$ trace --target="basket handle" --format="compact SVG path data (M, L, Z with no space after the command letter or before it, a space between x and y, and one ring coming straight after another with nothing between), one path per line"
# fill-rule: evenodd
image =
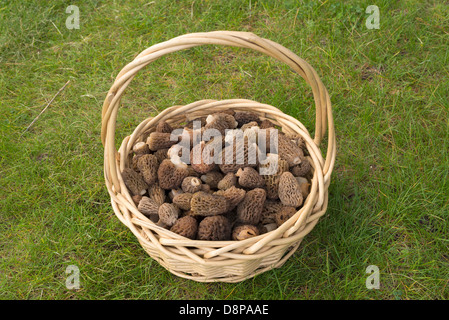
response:
M117 152L115 148L115 138L116 120L121 98L126 88L140 69L166 54L206 44L223 45L253 49L287 64L291 69L297 73L311 86L315 102L316 111L315 132L314 143L319 146L326 132L326 125L329 130L327 155L323 170L330 175L335 157L335 139L330 99L327 91L316 72L308 63L286 48L270 40L261 38L252 33L231 31L213 31L211 32L186 34L161 43L156 44L144 50L130 63L123 68L117 76L105 99L102 109L102 119L101 138L105 151L105 173L109 174L116 192L120 192L120 185L117 174L116 162Z

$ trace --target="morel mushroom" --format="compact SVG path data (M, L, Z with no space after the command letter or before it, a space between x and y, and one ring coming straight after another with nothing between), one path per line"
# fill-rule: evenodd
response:
M138 209L141 213L150 218L151 221L157 222L158 218L158 211L160 206L153 200L148 197L144 196L140 201L138 207Z
M151 151L157 151L157 150L169 148L179 142L179 137L176 137L176 139L170 139L172 138L172 134L171 133L161 132L152 132L147 139L147 143Z
M264 179L254 168L250 167L246 167L244 168L240 168L235 175L238 177L238 184L243 187L252 189L257 188L261 188L265 186L265 181Z
M196 219L194 217L190 216L184 216L182 217L177 219L173 226L169 230L173 232L190 239L195 239L196 237L197 232L198 228L198 223Z
M261 128L259 129L275 128L275 124L269 120L267 119L263 120L262 120L259 126Z
M206 125L204 126L205 130L214 129L218 130L223 137L225 134L225 130L228 129L233 129L237 127L238 123L234 118L232 115L225 113L220 112L209 115L206 119Z
M160 120L156 127L155 131L157 132L164 133L171 133L173 130L172 126L164 120L161 121Z
M227 211L230 211L234 209L244 198L247 192L243 189L233 186L225 190L219 190L214 193L215 194L225 197L227 201Z
M304 199L309 195L310 189L310 185L311 185L307 179L308 178L302 177L296 177L296 179L298 183L300 186L301 192L303 196L303 200Z
M160 206L161 205L165 202L166 196L164 189L161 188L158 183L153 183L155 184L150 185L148 189L148 194L149 198L153 200L155 202Z
M174 225L179 216L179 208L175 205L171 203L164 203L159 207L158 212L159 218L158 225L160 225L164 227L170 227Z
M307 158L303 158L301 161L301 163L294 166L291 169L292 174L296 177L303 177L307 175L311 170L312 167L310 162Z
M160 149L156 151L153 153L156 158L157 158L159 163L161 163L163 160L168 158L168 152L169 148L163 148L165 149Z
M278 211L275 217L276 222L277 226L280 226L281 225L293 216L297 211L295 207L288 206L284 206L280 211Z
M179 188L184 180L188 175L187 166L186 164L182 163L177 164L173 163L171 159L163 160L158 169L158 174L157 172L160 187L166 190Z
M275 223L276 221L276 214L285 206L278 200L273 200L267 199L264 204L263 206L262 215L260 222L261 223L265 225L266 224Z
M212 216L206 217L200 222L198 227L197 238L200 240L206 240L215 241L226 240L230 239L231 233L231 225L228 219L221 215Z
M144 195L147 191L148 186L141 175L132 169L130 168L125 168L122 172L122 177L125 184L128 189L131 193L133 195Z
M192 194L201 190L202 188L202 183L200 179L196 177L188 176L182 181L181 187L184 192L192 193Z
M243 240L256 236L260 234L259 230L256 226L247 224L243 224L245 225L239 225L235 227L234 228L232 232L232 239L240 241Z
M229 172L218 182L217 187L218 189L223 190L229 189L230 187L235 186L236 186L237 181L237 177L234 172Z
M237 207L237 217L238 221L242 223L247 224L257 225L262 217L263 204L264 205L266 198L266 191L260 188L256 188L246 192L246 194L244 198Z
M262 175L265 181L265 188L267 192L267 198L275 200L279 198L278 188L280 179L281 173L288 171L289 167L287 161L280 159L274 154L267 154L267 161L264 165L259 167L259 171L262 173L267 173Z
M260 118L259 117L256 113L248 111L236 111L234 115L234 119L238 122L238 126L240 127L247 123L254 121L258 123L260 122Z
M191 215L206 216L217 215L225 213L227 210L227 201L225 197L220 195L208 193L203 191L200 191L193 194L190 204L191 206Z
M296 208L302 205L303 201L303 197L300 186L295 178L291 172L284 172L281 176L279 182L279 198L284 205L294 207Z
M190 158L191 167L197 172L201 174L204 174L215 169L216 167L213 156L210 152L213 151L206 147L206 143L202 140L201 142L192 147Z
M137 142L133 147L133 152L137 155L145 154L149 154L150 152L149 146L144 142L140 141L142 142Z
M153 184L157 181L157 173L159 165L159 163L157 159L157 157L152 154L144 154L137 158L137 160L136 165L138 169L144 180L149 186Z
M223 176L223 175L221 172L217 171L211 171L201 176L201 180L205 183L209 185L212 189L217 189L218 183L222 180Z
M304 158L304 154L302 149L298 145L292 141L284 135L280 134L278 136L278 151L280 158L286 160L290 167L300 164Z
M191 210L191 201L193 194L189 192L185 192L187 193L181 193L174 196L172 202L176 205L181 209L186 211Z

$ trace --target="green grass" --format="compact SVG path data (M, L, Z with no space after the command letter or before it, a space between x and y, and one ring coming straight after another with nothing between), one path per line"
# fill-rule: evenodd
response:
M449 212L449 46L449 5L436 1L316 1L143 1L109 2L92 0L72 3L61 1L0 1L0 299L449 299L449 245L447 216ZM284 266L238 284L193 282L172 275L146 254L132 234L114 215L103 179L103 150L100 139L102 102L117 73L140 52L149 46L185 33L214 30L247 30L282 44L309 62L317 71L330 93L335 121L338 153L329 193L329 210ZM313 131L314 121L313 96L304 81L274 60L244 49L205 46L163 57L140 72L126 91L119 114L117 133L117 144L144 119L169 106L204 99L247 98L270 104L297 118ZM80 29L67 30L65 9L70 3L80 7ZM380 8L380 29L367 30L365 8L373 3ZM66 268L70 265L79 266L81 289L66 289ZM365 284L369 264L380 268L380 289L368 290ZM27 132L22 133L54 95L70 79L69 84Z

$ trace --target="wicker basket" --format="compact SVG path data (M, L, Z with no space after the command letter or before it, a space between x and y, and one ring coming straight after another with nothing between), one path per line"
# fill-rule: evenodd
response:
M284 47L276 43L247 32L216 31L214 32L186 34L152 46L142 52L130 63L122 69L108 93L102 109L102 128L101 137L104 148L104 172L107 189L110 195L113 209L119 220L131 230L147 253L173 274L200 282L239 282L271 269L281 267L296 250L304 237L314 228L318 221L326 212L328 201L328 189L336 155L336 145L330 99L327 91L314 69L306 62ZM310 193L302 207L293 217L276 229L267 233L241 241L208 241L187 239L155 224L138 211L121 177L122 170L130 165L133 145L154 130L159 121L164 120L171 124L181 123L199 116L230 108L237 110L250 110L259 114L262 119L268 119L281 127L283 132L299 134L305 141L313 171ZM211 100L202 100L183 106L171 106L155 117L146 119L136 128L132 134L124 139L119 150L115 149L115 134L117 113L121 98L125 90L138 71L153 61L169 53L206 44L233 46L254 49L285 63L311 86L316 106L316 117L314 139L302 123L272 106L245 99L237 99L217 101ZM322 156L320 144L327 130L327 157Z

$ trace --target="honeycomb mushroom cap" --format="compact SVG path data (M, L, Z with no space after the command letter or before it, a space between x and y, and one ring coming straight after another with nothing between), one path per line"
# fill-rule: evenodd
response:
M236 186L237 182L237 177L234 172L229 172L218 182L217 187L217 188L221 190L225 190L233 186Z
M237 217L238 221L242 223L247 224L257 225L262 217L263 204L264 205L266 198L266 191L261 188L256 188L246 192L244 199L241 201L237 207Z
M256 121L252 121L247 123L243 125L242 125L240 129L243 131L244 131L253 127L258 127L258 123Z
M147 139L146 143L147 143L151 151L157 151L157 150L169 148L179 142L180 138L172 139L172 135L171 133L161 132L156 132L156 131L151 133Z
M221 162L219 165L220 170L225 174L231 172L236 173L240 168L249 167L256 167L258 164L259 149L256 143L251 143L246 137L243 139L238 139L233 143L225 146L222 150L219 156L221 158Z
M150 152L149 146L145 143L145 142L141 141L134 144L133 148L133 152L137 155L142 154L149 154Z
M232 239L235 240L239 241L247 239L256 236L260 234L259 229L257 226L246 224L242 224L244 225L238 225L233 228L232 235Z
M136 165L145 182L149 185L150 185L154 184L157 180L158 179L157 174L159 163L157 157L152 154L144 154L137 158L137 160Z
M238 126L240 127L247 123L254 121L255 122L260 123L260 119L258 114L253 112L247 111L236 111L234 115L234 119L238 122Z
M300 186L295 178L291 172L288 171L283 173L280 177L279 184L279 198L282 203L287 206L295 207L296 208L302 205L303 201L303 197Z
M182 181L181 187L184 192L192 193L192 194L201 190L202 188L202 182L198 177L188 176Z
M144 181L142 176L134 170L130 168L125 168L122 172L122 177L125 184L128 189L131 193L133 195L144 195L147 191L148 186L146 182Z
M286 160L290 167L300 164L304 157L305 159L303 150L294 142L284 135L278 134L278 151L280 158Z
M279 198L279 194L278 190L280 178L283 172L287 172L289 170L289 166L286 160L279 159L278 158L277 163L276 173L272 174L262 175L265 181L265 188L267 192L267 198L275 200ZM267 169L268 173L271 169ZM261 171L261 168L259 168L259 171Z
M192 168L197 172L201 174L204 174L213 170L216 168L216 163L215 163L213 154L211 154L211 151L204 141L201 142L193 146L190 156L190 163Z
M201 180L205 183L209 185L212 189L217 189L218 185L218 183L222 180L224 176L221 172L217 171L211 171L201 176Z
M225 190L219 190L214 193L215 194L225 197L227 201L227 211L230 211L234 209L244 198L246 194L246 192L244 189L235 187L236 186L233 186Z
M166 190L179 188L186 177L187 177L188 173L187 169L187 165L183 166L179 166L175 165L170 159L165 159L159 166L157 175L158 177L159 184L161 188Z
M173 130L172 126L167 122L164 120L160 121L159 121L157 125L155 130L156 132L165 133L171 133Z
M220 195L209 193L202 191L194 193L190 202L192 215L205 216L217 215L225 213L227 210L227 201L225 197Z
M153 183L155 184L150 185L148 189L148 196L159 205L163 204L165 202L166 196L164 189L161 188L158 183Z
M179 216L180 211L178 207L175 205L171 203L164 203L158 208L159 222L157 223L161 224L166 227L170 227L174 225Z
M304 177L311 171L312 167L310 162L307 158L303 158L300 164L298 164L292 167L291 170L292 174L296 177Z
M173 203L183 210L191 210L191 201L193 194L193 193L186 192L184 193L180 193L173 197Z
M243 167L245 168L240 168L235 175L238 177L238 184L243 187L252 189L257 188L261 188L265 186L265 181L263 177L261 176L257 170L251 167Z
M209 115L206 119L205 130L214 129L218 130L221 134L223 137L225 133L225 130L229 129L233 129L237 127L238 123L234 118L233 115L232 115L225 113L220 112Z
M158 150L153 153L156 158L157 158L159 163L161 163L163 160L168 158L168 152L169 148L163 148Z
M261 121L259 127L261 128L259 129L275 128L275 124L269 120L267 119Z
M262 216L260 222L261 223L265 225L266 224L275 223L276 221L276 214L284 207L285 207L279 200L275 200L267 199L264 204L262 212Z
M215 215L217 216L212 216L206 217L200 222L198 227L197 238L200 240L218 241L223 240L229 240L231 236L231 225L228 219L224 216L220 215Z
M275 218L277 226L280 226L293 216L297 211L295 207L288 206L284 206L281 210L277 212Z
M197 220L193 217L188 215L177 219L176 221L170 229L173 232L190 239L195 239L197 234L198 228L198 224Z
M158 220L158 216L159 206L156 202L148 197L144 196L140 201L138 205L138 210L143 214L148 217L153 221L157 221Z

